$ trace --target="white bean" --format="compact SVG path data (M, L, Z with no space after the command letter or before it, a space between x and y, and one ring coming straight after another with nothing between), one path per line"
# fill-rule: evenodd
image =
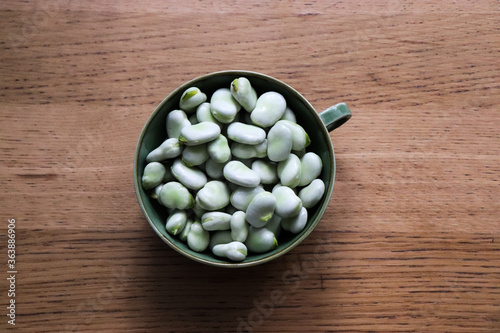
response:
M166 120L166 129L168 138L179 138L182 128L186 126L191 125L191 122L189 121L185 112L181 110L174 110L168 114Z
M178 140L188 146L198 145L200 144L209 142L215 139L220 135L221 131L220 127L216 123L208 122L201 122L197 124L187 126L182 128L181 133Z
M293 190L288 187L279 185L274 188L272 192L276 199L276 204L275 213L281 217L284 218L290 217L298 215L302 207L302 203L300 199Z
M320 175L323 166L321 158L313 152L308 152L300 159L301 163L301 178L298 186L304 186L308 185L315 179Z
M227 131L228 138L236 142L249 145L256 145L261 143L265 140L266 136L266 132L262 128L252 125L246 124L239 122L233 122L228 126Z
M161 145L149 153L146 158L146 162L159 162L179 156L182 152L183 146L177 138L170 138L165 140Z
M303 207L302 207L298 215L286 218L281 219L281 225L284 230L291 232L295 234L296 234L302 231L305 227L307 223L308 215L307 209Z
M162 187L160 192L159 201L165 206L169 208L182 210L187 209L192 207L194 203L193 197L189 191L185 186L178 182L173 181L167 183Z
M187 215L185 210L175 210L168 218L166 222L166 229L170 234L175 235L179 234L185 227L187 220Z
M215 118L222 123L229 123L233 121L241 108L241 106L233 97L229 88L220 88L214 92L211 98L210 104L212 113Z
M267 151L268 157L271 161L278 162L285 160L290 154L292 149L292 134L289 128L281 123L278 122L271 128L268 134L267 138L268 144Z
M265 226L272 217L276 206L276 199L272 193L265 191L258 194L253 198L248 207L246 211L246 219L249 224L256 228L260 228Z
M262 228L257 228L251 227L249 230L248 236L245 243L249 251L256 253L262 253L270 251L278 246L278 242L275 236L271 231L264 227Z
M212 252L217 256L227 258L233 261L241 261L245 259L247 255L247 247L242 243L238 241L234 241L227 244L219 244L213 247Z
M241 77L232 81L230 89L232 95L235 99L247 112L251 112L255 107L257 99L257 94L255 90L251 85L250 81L246 77Z
M210 240L210 234L207 230L203 229L203 228L200 222L196 221L191 225L190 230L187 236L187 242L189 247L194 251L199 252L203 252L208 247Z
M260 178L258 174L254 171L247 167L246 165L239 161L229 161L225 166L223 170L223 174L226 179L231 182L237 185L248 187L254 187L260 184Z
M320 179L314 179L309 185L305 187L300 190L298 195L302 202L304 207L309 209L315 206L322 198L325 191L325 186L324 182Z
M287 159L278 163L277 169L277 173L281 183L283 186L287 186L293 189L298 185L301 179L301 162L299 158L294 154L290 154Z
M171 171L175 178L185 186L190 189L194 190L198 190L202 188L207 182L207 178L205 174L200 170L196 168L190 167L182 163L180 159L176 159L172 166Z
M192 113L196 108L199 105L207 100L207 96L197 87L191 87L182 93L179 103L179 107L188 113Z
M143 173L142 180L142 184L143 188L147 190L152 189L161 184L166 173L166 169L164 165L158 162L151 162L146 165Z
M229 189L227 185L220 181L214 180L206 183L204 187L198 191L196 196L196 200L200 207L206 210L212 211L221 209L225 207L229 204Z
M270 91L263 94L258 98L255 107L251 113L251 119L253 123L259 126L264 128L272 126L282 117L285 111L286 107L286 100L280 93Z
M223 212L215 211L211 211L213 212L208 212L204 214L201 218L201 222L204 229L209 231L224 230L230 230L231 226L230 227L231 215Z

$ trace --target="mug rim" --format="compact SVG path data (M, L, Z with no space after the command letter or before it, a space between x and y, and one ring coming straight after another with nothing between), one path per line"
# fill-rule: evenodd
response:
M133 176L136 195L143 214L150 225L158 236L173 249L177 252L195 261L212 266L231 268L249 267L265 263L273 260L287 253L300 244L316 227L323 216L330 202L335 181L336 171L336 165L333 145L327 129L316 110L306 98L295 89L286 83L276 78L269 75L257 72L244 70L223 70L205 74L194 78L180 85L165 97L155 108L142 128L137 143L134 156ZM190 253L181 248L163 234L154 223L144 203L148 199L142 196L141 189L140 176L138 168L140 154L143 140L148 129L155 118L162 110L164 105L173 98L198 82L207 80L218 76L233 76L237 77L244 76L248 78L255 77L269 81L271 84L280 86L292 94L304 104L316 120L324 138L328 147L328 154L331 164L330 176L328 177L330 181L328 188L325 188L325 192L320 205L317 209L317 214L315 219L299 235L295 236L289 245L277 251L265 256L251 261L233 262L229 261L225 262L213 261L204 258Z

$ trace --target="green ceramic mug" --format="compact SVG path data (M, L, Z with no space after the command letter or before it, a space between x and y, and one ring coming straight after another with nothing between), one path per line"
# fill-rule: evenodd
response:
M183 84L167 96L155 109L145 125L140 135L136 149L134 161L134 184L140 206L148 222L161 239L178 252L196 261L214 266L225 267L243 267L255 265L270 261L286 253L303 241L313 230L319 222L329 203L332 193L335 176L335 161L334 152L329 133L350 119L351 113L346 104L342 103L333 106L319 113L313 107L303 96L290 86L277 79L261 73L237 70L230 70L211 73L197 78ZM279 246L270 252L260 254L249 253L246 259L241 262L232 262L216 257L209 251L199 253L192 250L176 237L167 233L165 227L167 216L166 208L158 204L141 186L142 173L146 164L145 160L148 153L160 145L166 138L166 118L168 113L178 108L180 97L187 88L195 86L209 96L217 89L223 87L229 87L231 82L237 77L247 77L259 95L268 91L276 91L284 96L289 107L294 111L298 122L309 135L312 142L307 151L313 151L321 157L323 164L323 168L320 178L325 182L325 193L322 199L315 207L310 209L308 213L309 218L306 227L298 234L294 235L282 232L278 240Z

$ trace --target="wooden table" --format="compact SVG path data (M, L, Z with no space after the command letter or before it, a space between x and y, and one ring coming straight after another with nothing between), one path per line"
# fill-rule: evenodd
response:
M499 207L500 6L498 1L284 1L18 1L7 0L0 3L0 120L1 284L2 332L482 332L500 332L500 214ZM134 150L141 129L156 105L177 86L200 75L224 69L240 69L262 72L281 79L300 91L319 111L339 102L349 103L354 118L330 134L336 151L337 177L330 206L317 228L299 247L274 262L241 270L213 268L188 260L163 243L147 223L137 203L132 174ZM8 268L8 229L15 230L15 266ZM11 302L15 300L15 327L8 322ZM14 281L15 297L8 294Z

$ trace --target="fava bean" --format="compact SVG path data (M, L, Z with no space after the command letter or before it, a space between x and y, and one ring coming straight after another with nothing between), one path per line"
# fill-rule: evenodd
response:
M305 148L310 145L310 140L309 136L305 130L301 126L294 122L286 120L281 120L278 122L284 125L291 131L292 135L292 150L297 151L299 151Z
M183 242L187 242L187 237L189 233L191 226L193 223L193 221L189 218L188 218L184 227L181 232L180 231L178 238Z
M166 169L164 165L158 162L151 162L146 165L142 178L142 184L143 188L147 190L152 189L161 184L166 173Z
M209 157L208 149L207 148L207 144L200 144L193 146L186 146L182 153L182 161L185 165L190 167L194 166L198 166L204 163Z
M192 207L194 203L193 197L189 191L185 186L178 182L173 181L165 184L161 189L159 197L159 201L165 206L169 208L183 210L187 209Z
M282 123L277 122L271 129L268 134L267 138L268 144L267 151L268 157L271 161L275 162L279 162L284 160L290 155L292 148L292 134L289 128Z
M300 199L293 190L288 187L279 185L273 189L272 193L276 199L276 204L275 213L281 217L286 218L298 215L302 207L302 203Z
M165 140L161 145L149 153L146 158L146 162L159 162L179 156L182 152L183 146L177 138L170 138Z
M213 179L215 180L219 180L223 178L223 169L226 163L219 163L214 160L210 158L206 161L205 166L205 170L208 176Z
M227 244L233 241L230 230L223 230L219 231L215 231L211 232L209 247L210 250L212 250L214 246L218 245L219 244Z
M248 235L248 224L246 221L246 213L242 211L237 211L232 214L230 223L232 240L237 241L244 242L246 239Z
M162 188L164 184L162 183L155 187L153 191L150 196L151 198L156 199L157 199L160 204L162 204L159 200L160 193Z
M274 233L275 237L277 238L280 236L282 228L281 225L281 220L283 219L276 214L273 214L272 218L271 218L265 226L265 228L269 230Z
M209 142L215 139L220 135L221 131L220 127L216 124L211 122L200 122L200 123L193 125L186 126L182 128L181 133L179 137L179 141L183 143L187 146L197 145Z
M198 191L196 196L196 200L200 207L204 209L209 211L213 211L221 209L225 207L229 204L229 199L230 195L228 186L224 183L220 181L214 180L206 183L204 187Z
M233 261L241 261L245 259L247 255L247 247L242 243L238 241L234 241L227 244L219 244L213 247L212 252L217 256L227 258Z
M251 112L255 107L257 99L257 94L255 90L248 79L244 77L240 77L232 81L230 89L231 93L234 98L247 112Z
M283 186L287 186L291 188L298 186L301 179L301 162L299 158L294 154L290 154L285 160L278 163L277 169L277 173L281 183Z
M246 238L245 244L249 251L256 253L262 253L270 251L278 246L278 242L275 236L271 231L264 227L262 228L258 228L250 227L247 239Z
M200 122L212 122L220 126L221 128L221 124L220 122L216 120L211 111L210 103L206 102L199 105L196 111L196 117L199 123Z
M323 167L321 158L316 154L312 152L308 152L300 159L301 163L301 178L298 186L307 186L315 179L319 176Z
M265 226L272 217L276 206L276 199L272 193L266 191L259 193L253 198L248 207L246 211L246 221L251 225L256 228L260 228Z
M228 126L227 131L228 138L236 142L249 145L256 145L263 142L266 137L266 132L262 128L255 126L238 122L233 122Z
M175 178L181 183L188 188L194 190L198 190L202 188L207 182L207 178L205 174L199 169L187 166L183 163L182 163L180 159L176 159L172 166L171 171Z
M284 230L291 232L295 234L296 234L302 231L307 223L308 215L307 209L303 207L302 207L298 215L286 218L281 219L281 225Z
M210 103L211 107L211 112L215 119L222 123L229 123L233 121L241 108L241 106L233 97L229 88L220 88L213 93Z
M221 134L214 140L208 143L208 153L211 159L218 163L224 163L230 160L231 156L231 151L228 142L227 138Z
M201 222L204 229L209 231L222 230L230 230L231 226L230 227L231 215L226 213L217 211L209 212L204 214L201 218Z
M203 229L203 228L200 222L196 221L191 225L190 230L187 236L187 242L189 247L194 251L199 252L203 252L208 247L210 240L210 234L207 230Z
M268 162L264 160L256 160L251 164L251 169L257 173L261 179L261 184L276 184L279 180L277 172L277 165L272 162Z
M254 187L260 184L260 178L257 173L249 168L240 161L229 161L225 166L223 170L223 174L226 179L231 182L237 185L248 187Z
M283 115L281 119L279 120L287 120L296 123L297 121L295 114L291 109L287 106Z
M191 122L189 121L185 112L181 110L174 110L167 115L166 124L167 137L172 138L179 138L182 128L186 126L191 125Z
M259 193L264 192L264 188L260 185L251 188L242 186L236 188L232 193L230 199L231 204L236 208L243 211L247 210L248 206L255 196Z
M186 211L182 210L175 210L168 218L166 222L166 229L170 234L175 235L179 234L184 228L186 224L187 220L187 216Z
M207 100L207 96L197 87L190 87L183 93L180 99L179 104L180 108L188 113L192 113L196 108L199 105Z
M286 107L286 100L280 93L270 91L263 94L257 99L255 107L252 111L250 116L253 123L259 126L264 128L272 126L282 117L285 111Z
M321 199L325 191L325 186L324 182L320 179L314 179L309 185L305 187L300 190L298 195L302 202L304 207L309 209L315 206Z

